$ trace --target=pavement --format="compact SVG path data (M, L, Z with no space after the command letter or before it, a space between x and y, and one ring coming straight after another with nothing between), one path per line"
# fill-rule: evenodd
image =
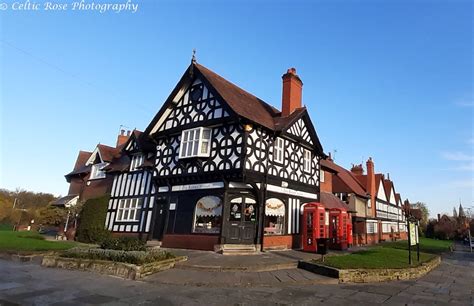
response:
M178 269L170 270L150 276L141 281L133 281L87 272L42 267L33 263L22 263L0 259L0 305L182 305L316 305L320 304L333 305L371 305L375 304L396 305L474 305L474 253L458 250L445 256L439 267L417 280L391 282L371 284L337 284L316 280L317 285L305 281L306 272L295 269L261 272L229 271L225 272ZM274 273L274 281L255 281L271 276L262 276L262 273ZM167 282L173 272L181 274L175 283ZM297 272L301 272L301 279L297 281ZM249 284L245 281L247 277L253 277ZM293 281L286 279L284 274Z

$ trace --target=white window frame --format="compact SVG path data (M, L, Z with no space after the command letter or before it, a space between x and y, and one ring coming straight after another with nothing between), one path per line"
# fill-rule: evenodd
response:
M108 163L104 162L102 163L100 163L92 165L91 169L90 178L88 179L92 180L97 179L102 179L106 178L106 173L102 169L108 165Z
M130 171L134 171L139 170L138 167L139 167L143 164L144 160L144 155L142 154L138 154L140 155L133 155L132 158L130 167Z
M284 158L284 140L285 139L277 137L279 138L276 138L274 145L273 157L275 162L277 162L283 164Z
M321 169L320 170L320 182L323 183L325 182L325 171Z
M128 199L120 199L119 202L117 212L117 217L116 221L121 222L139 222L141 207L142 209L142 204L143 198L130 198Z
M374 234L378 233L378 223L376 222L368 222L366 223L367 225L367 234Z
M304 149L303 154L303 170L308 173L312 172L311 171L312 166L311 168L312 153L310 150L306 149Z
M181 136L181 140L179 152L179 157L180 159L196 157L209 157L210 155L211 144L212 132L211 128L198 127L193 129L183 130ZM209 138L204 138L205 132L208 132Z

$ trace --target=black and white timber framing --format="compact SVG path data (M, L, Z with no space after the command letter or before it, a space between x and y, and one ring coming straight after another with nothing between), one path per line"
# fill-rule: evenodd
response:
M270 198L280 200L285 206L284 228L283 235L299 234L302 206L306 203L319 200L319 186L320 160L323 156L322 148L306 109L299 109L293 114L282 119L278 111L270 110L272 116L281 121L277 128L263 125L245 114L253 109L237 109L235 100L232 105L230 99L248 99L249 94L232 84L222 79L198 64L192 63L144 133L151 138L156 145L153 170L126 171L115 177L107 218L107 228L115 232L147 233L147 239L164 239L168 236L185 235L196 235L196 240L203 236L216 237L216 243L261 244L263 237L263 220L265 216L265 203ZM209 213L222 214L219 230L209 233L195 232L197 203L207 197L220 198L223 208L205 207ZM180 158L183 131L202 128L210 131L209 151L200 156ZM120 222L116 219L119 200L127 198L142 198L143 202L139 219L134 222ZM235 221L235 206L243 214L248 213L248 220ZM283 157L277 159L275 149L277 140L283 149ZM266 108L272 108L258 99ZM138 150L129 143L130 149Z

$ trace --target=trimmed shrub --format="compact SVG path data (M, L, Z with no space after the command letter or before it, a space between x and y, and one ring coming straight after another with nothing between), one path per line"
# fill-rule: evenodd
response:
M143 241L133 237L121 237L119 238L110 238L106 239L100 244L100 248L103 249L107 249L127 251L145 251L146 249L145 241Z
M125 251L105 249L99 249L73 248L66 251L60 255L61 257L74 258L79 258L95 260L105 260L118 262L122 262L139 265L174 258L176 257L172 254L163 250L141 251Z
M109 199L108 195L98 198L90 199L86 201L80 214L80 220L79 225L77 229L77 240L82 242L89 243L100 243L106 239L110 238L110 232L105 229L105 222Z

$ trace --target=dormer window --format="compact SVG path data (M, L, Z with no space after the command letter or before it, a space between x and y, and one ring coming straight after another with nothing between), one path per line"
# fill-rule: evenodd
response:
M274 146L274 161L282 164L284 159L284 140L281 138L276 138Z
M131 164L130 167L130 171L134 171L139 170L139 167L143 165L144 159L144 155L142 154L138 154L140 155L136 155L132 156Z
M106 173L103 170L104 167L107 166L107 163L103 162L104 163L100 163L92 165L91 170L90 179L102 179L106 177Z
M211 128L206 128L201 127L182 131L181 138L181 144L179 156L180 159L186 158L197 157L210 157L211 132Z

